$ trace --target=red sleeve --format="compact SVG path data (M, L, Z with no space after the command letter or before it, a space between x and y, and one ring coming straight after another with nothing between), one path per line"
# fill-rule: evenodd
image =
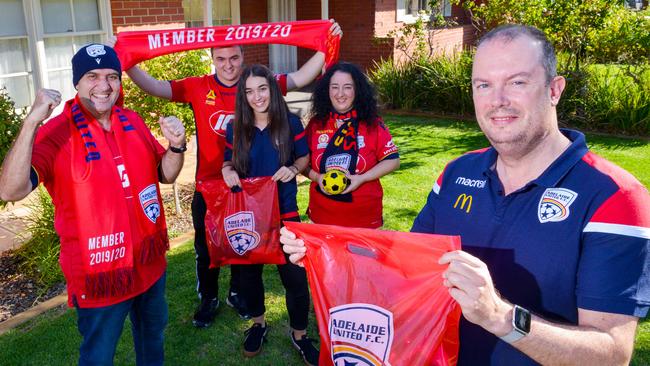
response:
M196 77L184 78L186 79L174 80L170 81L171 86L172 90L172 96L171 101L175 102L186 103L191 103L191 93L194 88L196 84Z
M31 164L38 175L39 182L48 182L54 175L54 170L55 159L59 152L69 140L70 134L70 129L64 116L61 114L47 121L37 132L33 148Z
M394 144L393 139L390 133L388 128L381 119L377 119L377 144L376 155L377 161L381 161L385 159L393 159L399 157L398 150L397 146Z
M277 80L280 89L282 93L282 95L286 95L288 92L287 79L288 75L286 74L275 74L276 82Z

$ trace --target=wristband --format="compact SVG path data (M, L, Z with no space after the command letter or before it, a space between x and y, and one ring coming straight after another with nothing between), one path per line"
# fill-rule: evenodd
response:
M174 153L184 153L187 149L187 145L188 144L184 143L179 147L169 146L169 150L170 150Z

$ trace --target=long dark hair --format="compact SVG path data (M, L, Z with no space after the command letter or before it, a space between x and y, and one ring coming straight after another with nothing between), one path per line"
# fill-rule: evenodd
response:
M326 121L333 108L329 95L329 85L333 74L337 71L344 72L350 74L354 82L355 94L353 105L357 113L358 119L366 123L372 124L378 116L376 91L374 87L369 81L367 77L356 64L345 62L338 62L328 69L322 78L316 82L315 89L312 96L312 106L311 113L313 117L322 122Z
M290 130L288 120L288 108L273 73L265 66L258 64L245 67L239 79L236 97L235 117L233 122L233 154L232 161L235 169L240 176L247 177L248 171L251 145L255 130L255 119L254 112L246 99L246 82L248 78L256 76L265 78L268 82L270 94L270 101L268 109L269 121L267 126L273 145L278 152L281 165L285 165L289 159L293 148L290 143Z

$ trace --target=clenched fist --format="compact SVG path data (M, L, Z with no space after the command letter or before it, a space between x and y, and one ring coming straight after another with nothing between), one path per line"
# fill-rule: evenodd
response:
M181 121L177 117L173 116L169 116L167 117L160 117L158 122L164 137L168 140L171 146L176 147L180 147L186 144L185 128Z

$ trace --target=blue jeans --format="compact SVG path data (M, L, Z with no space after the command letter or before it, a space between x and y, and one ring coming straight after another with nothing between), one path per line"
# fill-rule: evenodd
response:
M79 366L91 365L95 366L112 365L116 347L122 332L127 313L130 317L137 365L162 365L164 360L163 333L168 320L168 311L165 296L165 286L166 274L163 274L147 291L133 298L110 306L95 308L77 308L78 324L78 329L83 338L80 349Z

